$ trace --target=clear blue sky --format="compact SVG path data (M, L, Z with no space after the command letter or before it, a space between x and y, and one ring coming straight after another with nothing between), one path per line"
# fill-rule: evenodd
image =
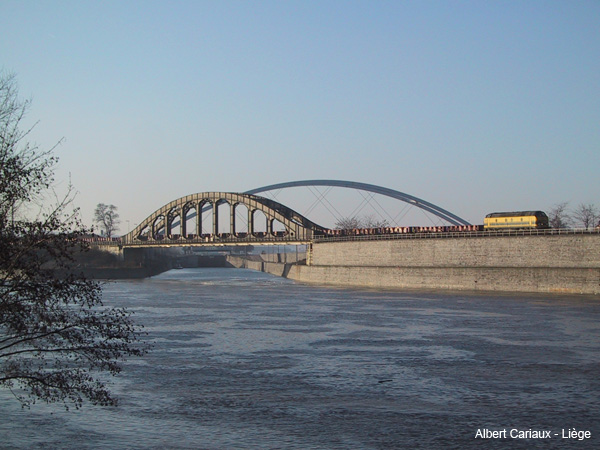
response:
M97 202L117 204L125 230L170 200L200 191L240 191L283 181L323 178L352 180L382 185L423 198L477 224L490 211L548 208L561 201L600 204L600 1L57 1L1 0L0 5L0 68L16 73L22 96L33 99L29 120L39 120L33 136L44 149L65 138L55 152L61 161L56 177L66 183L69 172L79 193L77 201L89 225Z

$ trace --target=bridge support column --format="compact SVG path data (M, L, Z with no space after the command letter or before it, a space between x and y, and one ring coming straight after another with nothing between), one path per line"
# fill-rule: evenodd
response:
M182 206L179 210L180 218L180 231L181 237L186 238L187 238L187 226L185 218L185 207Z
M204 205L204 202L199 202L195 204L196 208L196 237L200 237L202 233L202 209Z
M171 228L172 224L172 218L170 212L165 213L165 239L170 239L172 232Z
M213 206L213 216L212 233L213 237L216 237L218 233L218 201L212 202Z
M157 239L159 234L160 226L157 225L157 221L160 220L157 218L152 224L152 237L153 239ZM164 222L164 217L162 218L163 222Z

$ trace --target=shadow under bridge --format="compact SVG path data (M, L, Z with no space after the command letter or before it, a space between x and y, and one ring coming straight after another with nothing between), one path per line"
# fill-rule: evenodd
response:
M323 234L326 229L318 225L284 205L273 200L252 194L221 192L203 192L179 198L163 206L150 215L133 230L122 238L123 247L213 246L218 245L238 245L299 244L309 242L315 234ZM228 212L223 213L223 205L228 205ZM266 221L261 224L261 216Z

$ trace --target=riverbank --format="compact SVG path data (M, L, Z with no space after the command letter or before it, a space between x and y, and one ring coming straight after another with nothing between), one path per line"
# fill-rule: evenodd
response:
M104 249L93 247L87 251L75 255L75 259L78 269L86 278L98 280L110 280L139 279L154 276L171 269L172 267L172 260L167 258L145 258L138 261L126 261L117 253L107 251Z

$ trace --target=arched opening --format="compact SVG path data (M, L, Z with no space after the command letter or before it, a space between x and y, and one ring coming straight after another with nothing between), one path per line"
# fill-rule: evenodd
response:
M179 239L181 236L181 222L182 220L180 210L178 207L171 209L167 216L168 218L168 239Z
M152 225L151 230L152 239L159 240L164 239L165 229L165 219L164 215L160 215L153 221Z
M145 225L140 231L136 237L138 240L147 241L149 238L150 234L150 230L149 225Z
M231 206L228 201L224 200L217 201L217 221L216 232L220 238L226 238L230 236L231 230Z
M237 203L233 205L234 211L232 216L233 222L233 231L235 236L239 238L245 238L248 234L248 208L245 204L241 203Z
M252 225L251 227L253 236L261 238L266 236L268 231L269 226L267 217L262 211L258 210L254 210L251 215L252 221Z
M186 239L191 239L197 237L198 219L199 217L196 204L192 203L187 203L183 209L183 214L184 216L182 221L183 225L182 233Z
M270 230L269 230L271 234L272 235L276 237L282 237L286 236L286 228L284 224L278 220L273 218L270 222Z
M209 201L205 201L200 203L199 209L201 212L201 237L206 239L212 236L213 230L213 203Z

